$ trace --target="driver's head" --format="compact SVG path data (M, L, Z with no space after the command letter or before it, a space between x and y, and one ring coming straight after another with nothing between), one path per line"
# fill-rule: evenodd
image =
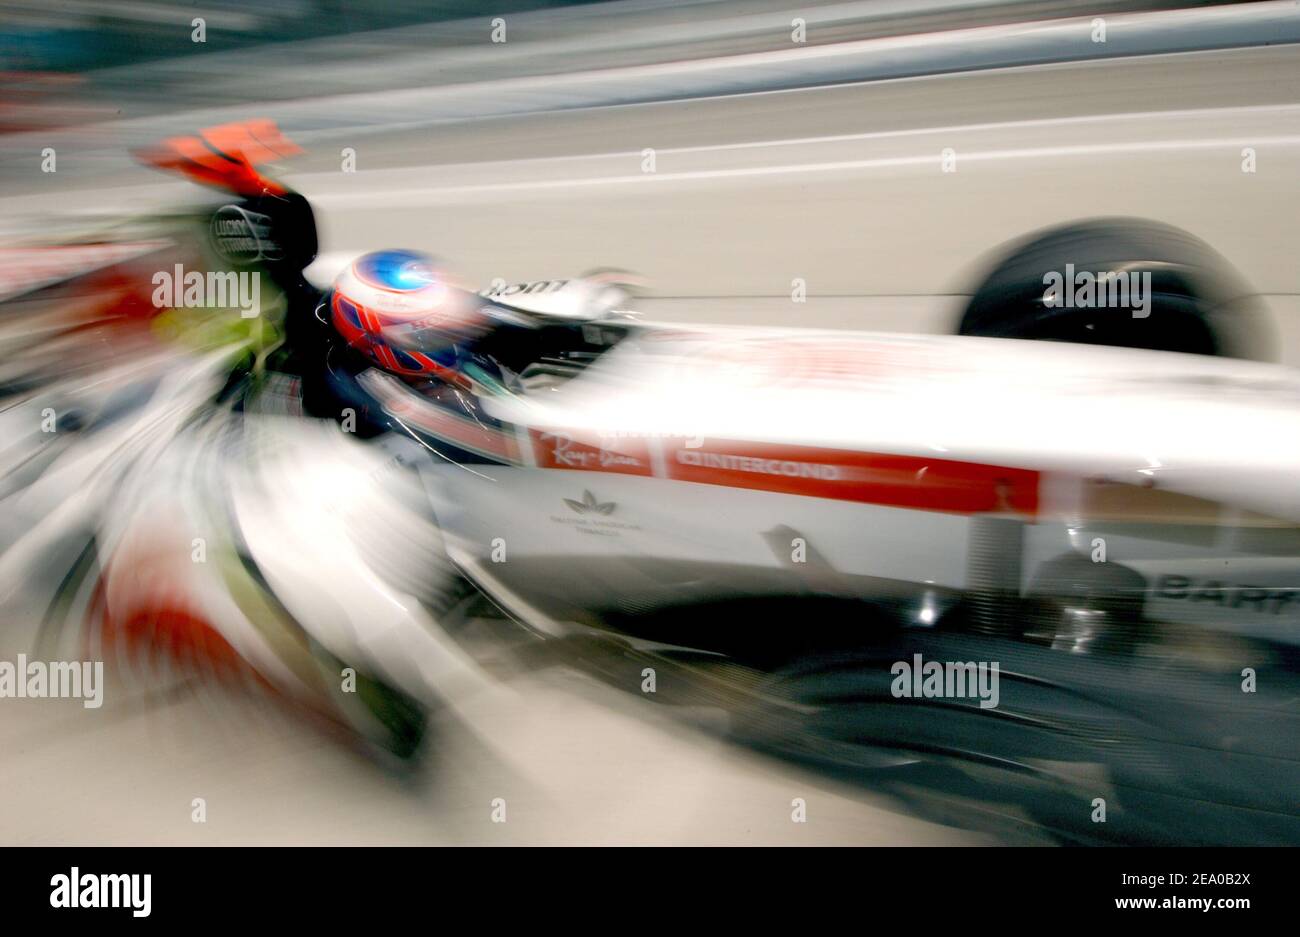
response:
M429 254L405 250L385 250L364 254L347 267L336 279L330 304L333 326L350 344L386 370L409 375L436 374L454 365L465 345L485 333L489 322L480 311L481 301L476 295L452 286Z

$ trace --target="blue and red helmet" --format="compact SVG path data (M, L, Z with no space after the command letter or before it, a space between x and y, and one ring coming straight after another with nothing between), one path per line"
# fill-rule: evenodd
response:
M385 250L368 253L351 263L336 279L330 304L333 327L352 346L386 370L405 375L440 375L456 364L465 344L485 333L489 322L479 310L481 303L477 296L451 285L428 254L408 250Z

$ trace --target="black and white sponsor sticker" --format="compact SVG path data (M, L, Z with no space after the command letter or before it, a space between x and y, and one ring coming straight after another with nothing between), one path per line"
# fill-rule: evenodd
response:
M283 250L272 238L272 219L268 216L234 204L223 206L214 213L210 223L210 230L213 243L220 256L229 263L237 265L247 265L262 261L274 261L282 258Z

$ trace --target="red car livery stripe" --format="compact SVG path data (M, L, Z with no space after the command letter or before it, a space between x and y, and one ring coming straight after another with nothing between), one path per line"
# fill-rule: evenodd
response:
M431 435L467 450L512 464L520 464L519 446L513 435L486 423L482 423L433 407L418 407L400 398L385 401L384 408L389 414Z
M676 437L657 439L587 439L560 431L530 431L535 461L539 468L608 472L658 477L688 482L921 510L958 513L1011 513L1035 516L1039 505L1039 473L1032 470L928 457L737 441L692 440Z
M654 475L651 451L647 440L642 438L584 440L562 431L553 432L535 429L529 430L536 465L541 468L583 470L650 476Z

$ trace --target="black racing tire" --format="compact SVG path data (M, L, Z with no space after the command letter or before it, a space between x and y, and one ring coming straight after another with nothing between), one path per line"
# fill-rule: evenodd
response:
M1224 259L1200 239L1167 225L1121 217L1076 223L1034 234L1009 248L973 295L957 328L961 335L1048 340L1265 360L1274 358L1271 330L1247 286ZM1045 275L1054 271L1064 274L1067 263L1077 271L1150 273L1152 281L1149 315L1136 319L1128 308L1083 308L1049 307L1045 302Z
M1105 653L1129 653L1151 638L1151 624L1145 616L1146 579L1133 569L1115 562L1093 563L1089 557L1070 551L1044 563L1038 568L1029 588L1022 617L1023 637L1056 645L1063 641L1077 651L1093 651Z

